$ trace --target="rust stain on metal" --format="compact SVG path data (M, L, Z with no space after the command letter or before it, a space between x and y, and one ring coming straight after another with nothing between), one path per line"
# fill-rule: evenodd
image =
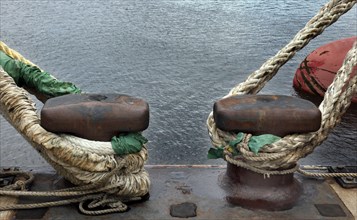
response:
M183 183L184 184L181 184L175 187L176 189L181 191L183 195L184 194L191 194L192 190L193 189L189 186Z
M218 128L225 131L236 132L243 132L250 133L254 135L267 134L273 134L282 137L288 134L295 133L302 133L315 131L319 129L321 122L321 114L318 108L311 102L298 98L287 96L265 95L237 95L220 100L214 103L213 116Z
M149 105L145 101L141 99L119 94L71 94L53 98L47 100L41 112L41 125L47 130L53 132L76 134L74 135L91 140L104 141L110 141L112 137L125 132L137 132L145 130L149 125Z
M270 175L270 177L264 177L264 175L256 173L246 169L228 163L227 167L227 171L225 175L221 177L221 185L227 193L226 198L229 203L251 209L256 209L274 211L278 211L291 209L297 202L302 192L301 184L294 178L293 173L282 175Z

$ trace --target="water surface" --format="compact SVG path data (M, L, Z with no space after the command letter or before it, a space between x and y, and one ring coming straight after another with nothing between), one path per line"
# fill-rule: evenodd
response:
M62 80L74 82L85 92L108 93L122 93L146 99L150 106L150 127L143 133L149 140L149 164L224 164L224 160L207 160L206 155L211 144L207 133L206 120L214 102L228 93L230 89L243 80L269 58L290 41L293 37L319 9L326 1L276 1L168 0L142 1L132 0L116 1L112 0L100 1L1 0L0 9L1 40L33 62ZM280 94L298 96L292 87L292 81L295 71L302 59L316 47L334 40L351 36L357 33L356 6L301 51L279 71L278 75L262 90L263 94ZM327 140L302 162L306 164L356 164L357 108L353 107ZM37 153L4 119L0 117L1 166L50 167ZM43 106L38 102L39 109Z

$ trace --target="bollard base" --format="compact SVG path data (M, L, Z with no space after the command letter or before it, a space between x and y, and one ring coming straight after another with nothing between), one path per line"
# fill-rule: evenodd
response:
M279 211L291 209L296 203L302 193L302 187L299 181L294 178L294 174L276 175L272 175L268 178L261 174L259 174L241 167L238 167L232 164L228 163L226 173L219 177L220 186L226 191L226 199L229 203L249 209L255 209L271 211Z

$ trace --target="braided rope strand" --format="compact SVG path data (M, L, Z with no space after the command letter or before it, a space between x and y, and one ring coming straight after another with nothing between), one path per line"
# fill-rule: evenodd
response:
M282 169L287 169L295 165L299 159L310 153L327 138L327 136L334 126L340 121L343 114L350 104L351 99L356 90L356 84L357 76L350 77L354 66L356 66L356 42L353 47L346 56L344 63L336 75L334 82L326 92L324 99L319 108L323 115L320 131L303 134L294 134L286 136L275 143L263 146L258 154L253 154L249 150L247 146L241 145L237 147L242 157L239 162L240 166L248 167L269 173L273 170ZM270 80L277 72L280 67L290 59L297 51L301 49L313 38L322 33L324 29L336 21L342 15L352 8L357 0L336 1L332 0L322 8L318 14L309 21L303 29L299 31L292 41L282 49L278 53L263 64L260 69L252 73L246 81L236 86L224 98L234 95L241 94L255 94L261 90L268 80ZM213 112L211 112L207 120L207 125L212 144L217 147L223 146L227 146L229 142L235 138L236 134L229 132L224 132L217 128L213 118Z
M22 56L21 54L7 46L4 42L0 41L0 50L2 51L12 58L20 61L26 64L32 66L36 66L37 68L37 65L36 65Z
M144 196L148 193L150 186L150 182L148 174L144 168L144 164L147 159L147 150L146 145L143 145L142 150L138 153L121 156L116 155L113 150L110 142L104 142L92 141L68 135L57 135L47 131L40 126L40 119L36 112L35 104L31 99L27 91L18 87L10 76L0 67L0 107L1 113L7 121L14 126L14 127L58 172L62 176L74 184L81 186L52 192L37 192L15 191L9 189L5 189L0 190L0 195L25 196L72 196L87 195L93 193L103 192L117 195L116 199L114 199L104 201L114 208L98 211L89 211L82 208L80 203L80 209L89 214L95 214L126 211L127 206L120 202L119 197L126 197L131 198ZM37 66L29 61L0 41L0 49L13 58L32 66ZM36 206L27 205L30 207L41 207L67 204L75 202L81 202L80 198L46 203ZM0 210L9 209L9 207L0 207ZM16 206L20 208L24 206Z

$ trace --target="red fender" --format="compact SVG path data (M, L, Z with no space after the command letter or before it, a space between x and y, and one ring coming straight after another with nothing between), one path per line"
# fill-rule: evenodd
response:
M331 42L318 48L309 54L303 61L300 65L295 74L293 81L293 85L296 90L303 91L312 94L323 96L325 92L328 87L333 81L335 75L342 65L345 57L348 51L352 48L353 44L357 39L357 35L353 37L339 40ZM357 94L352 97L352 102L357 103ZM357 69L355 65L351 77L356 75Z

